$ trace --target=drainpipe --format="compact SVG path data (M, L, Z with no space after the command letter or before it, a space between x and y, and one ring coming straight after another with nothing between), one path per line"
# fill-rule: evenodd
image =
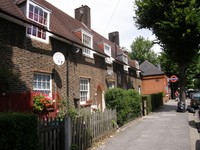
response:
M67 78L67 82L66 80L67 84L67 98L69 98L69 56L70 52L69 51L69 46L66 53L67 57L66 56L67 60L67 63L66 61L67 65L67 74L66 72Z

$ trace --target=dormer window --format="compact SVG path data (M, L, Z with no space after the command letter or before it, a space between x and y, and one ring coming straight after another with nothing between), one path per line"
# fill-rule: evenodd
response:
M104 45L104 53L108 55L109 56L111 56L111 47L109 45L105 44Z
M111 47L108 45L104 43L104 53L110 57L106 57L105 59L106 63L111 64L112 64L111 51Z
M127 64L128 64L128 60L127 55L123 54L122 57L122 61Z
M88 47L92 48L93 40L93 39L92 35L89 34L85 32L82 32L82 40L83 44L87 46ZM83 54L87 56L92 57L92 55L91 50L87 48L83 48Z
M47 26L47 21L48 13L46 11L39 7L31 3L29 5L29 13L28 18L36 22L45 26Z
M26 9L27 14L27 18L35 22L40 25L44 26L44 28L48 29L49 27L49 21L50 11L49 11L46 9L29 0L27 2L27 11ZM28 25L27 30L27 35L32 38L44 40L42 41L45 41L47 40L47 34L45 30L40 28L33 25Z

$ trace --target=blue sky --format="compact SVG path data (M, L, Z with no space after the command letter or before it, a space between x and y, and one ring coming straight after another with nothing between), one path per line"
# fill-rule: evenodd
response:
M134 13L134 2L130 0L72 0L46 0L55 6L74 18L74 9L75 9L82 6L80 5L87 5L91 10L91 28L106 38L108 38L108 33L115 31L118 31L120 36L120 46L122 47L126 47L126 49L131 50L130 46L135 38L139 36L142 36L149 39L150 40L154 40L155 38L151 31L145 29L141 30L137 30L133 19ZM160 48L157 44L153 48L154 51L158 53L160 52Z

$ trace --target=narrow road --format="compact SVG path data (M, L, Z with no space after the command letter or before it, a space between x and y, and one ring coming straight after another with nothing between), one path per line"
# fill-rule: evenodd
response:
M140 119L134 121L122 128L120 128L118 132L114 134L109 138L100 143L95 147L91 149L96 150L197 150L198 145L194 145L198 142L199 144L199 135L196 129L192 119L192 114L188 114L188 112L181 113L176 111L176 107L177 103L173 100L170 101L159 109L159 111L153 113ZM194 140L191 143L191 139Z

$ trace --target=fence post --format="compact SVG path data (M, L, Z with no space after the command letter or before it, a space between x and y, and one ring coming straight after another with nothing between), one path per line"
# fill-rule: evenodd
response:
M71 149L72 139L72 122L70 117L65 117L64 120L64 150L70 150Z

